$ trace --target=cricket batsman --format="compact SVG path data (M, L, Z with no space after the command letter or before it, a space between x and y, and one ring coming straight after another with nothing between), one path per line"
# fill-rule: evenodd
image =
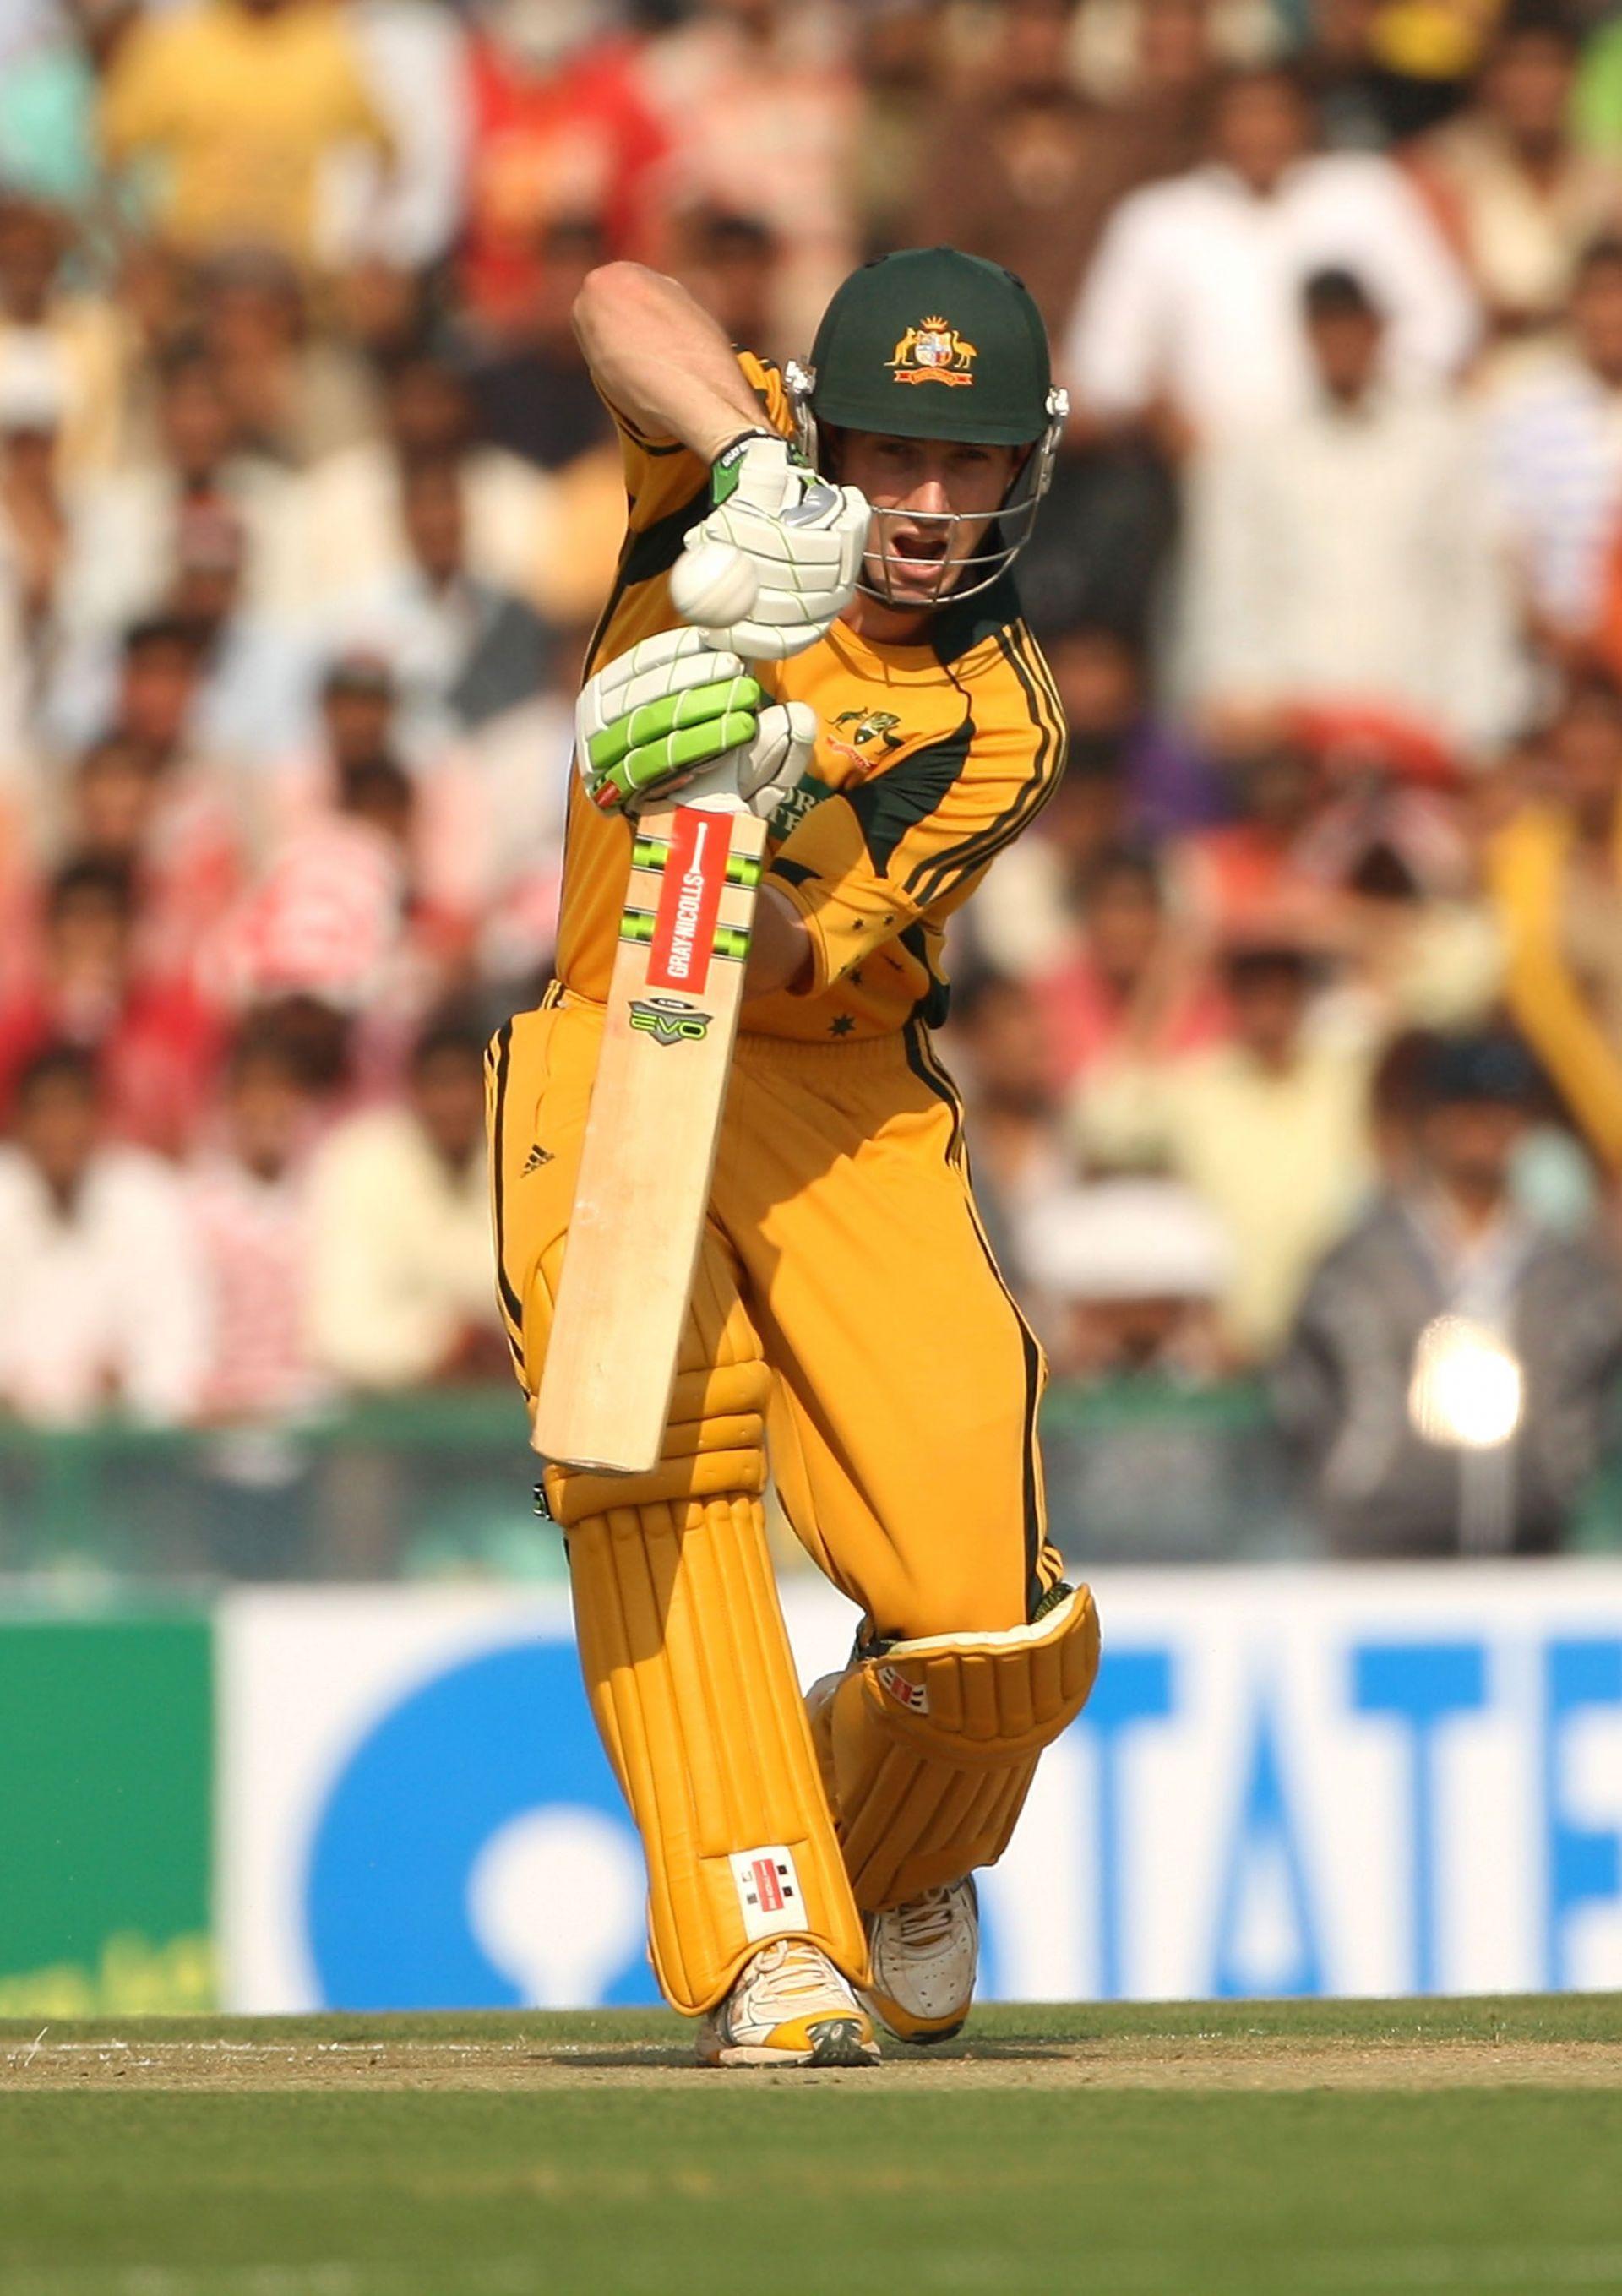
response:
M804 371L737 353L678 284L630 264L594 272L576 307L579 338L622 439L629 512L617 580L591 645L568 832L556 980L539 1007L501 1029L488 1062L500 1295L517 1368L532 1406L541 1382L640 806L722 757L743 753L739 787L771 828L713 1188L659 1463L643 1476L547 1466L544 1491L567 1538L582 1665L595 1718L645 1848L652 1960L666 1998L698 2024L702 2064L840 2067L876 2060L875 2021L910 2043L956 2034L971 2005L979 1939L973 1874L1004 1850L1042 1752L1084 1706L1099 1663L1095 1611L1047 1541L1036 1421L1045 1366L989 1250L968 1179L962 1103L930 1041L946 1009L943 931L1003 847L1036 817L1063 769L1065 733L1050 676L1022 620L1010 571L1047 487L1064 414L1038 312L1022 283L998 266L941 247L892 255L856 273L833 297ZM864 1615L850 1663L801 1699L762 1526L768 1468L798 1538ZM725 629L680 626L669 589L684 554L719 542L750 559L753 605ZM661 1156L653 1136L627 1144L627 1194Z

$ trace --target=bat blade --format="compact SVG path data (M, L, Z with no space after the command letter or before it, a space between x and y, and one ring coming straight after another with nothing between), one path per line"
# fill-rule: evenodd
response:
M534 1430L534 1447L551 1461L608 1472L644 1472L659 1459L678 1350L705 1220L733 1050L766 827L733 798L671 805L643 815L636 825L633 863Z

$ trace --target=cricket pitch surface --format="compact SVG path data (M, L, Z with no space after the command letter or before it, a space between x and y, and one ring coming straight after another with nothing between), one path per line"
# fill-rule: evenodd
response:
M929 2054L892 2046L881 2069L818 2074L700 2072L685 2027L653 2013L0 2023L0 2296L612 2296L633 2290L816 2296L822 2292L1201 2292L1622 2290L1622 1997L1561 1996L1458 2001L985 2007L959 2042Z

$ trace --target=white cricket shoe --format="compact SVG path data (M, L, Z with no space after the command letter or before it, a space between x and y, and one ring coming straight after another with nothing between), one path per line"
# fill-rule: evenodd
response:
M913 1898L867 1918L872 1982L863 1998L889 2031L903 2040L925 2045L953 2038L962 2029L971 2007L977 1970L979 1933L977 1891L971 1876L925 1890Z
M878 2062L880 2054L871 2019L848 1983L822 1952L804 1940L788 1939L765 1946L744 1968L722 2002L701 2020L696 2045L699 2062L709 2067L857 2067Z

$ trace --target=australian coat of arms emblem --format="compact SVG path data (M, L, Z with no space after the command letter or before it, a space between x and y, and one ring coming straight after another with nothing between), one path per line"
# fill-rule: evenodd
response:
M897 382L915 385L930 381L958 388L973 384L972 365L978 355L977 348L963 339L944 316L930 316L904 334L889 364Z

